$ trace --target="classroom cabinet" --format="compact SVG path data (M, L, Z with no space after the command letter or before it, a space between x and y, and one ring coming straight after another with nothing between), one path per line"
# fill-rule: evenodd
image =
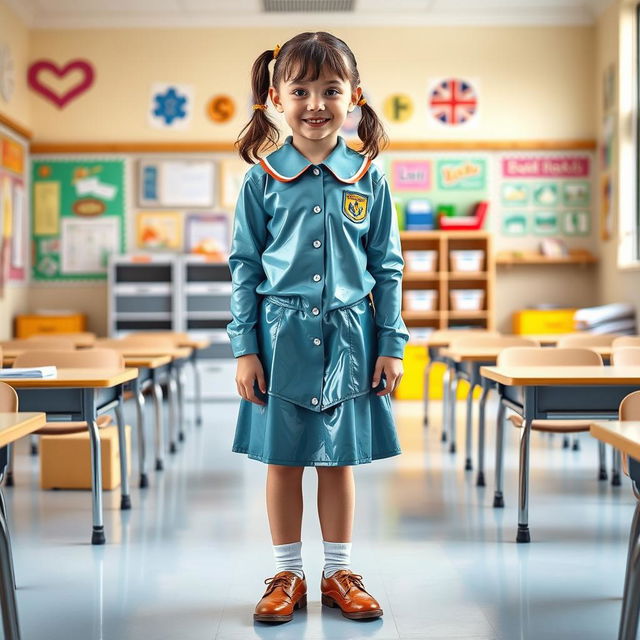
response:
M478 328L495 329L494 287L495 283L495 260L493 252L491 234L484 231L402 231L400 235L405 267L403 277L403 318L410 333L412 342L425 341L430 331L439 329L462 328Z
M230 302L232 286L228 262L212 261L204 255L113 255L109 267L109 332L112 337L121 337L130 332L144 330L167 330L188 333L193 339L205 339L211 342L210 346L199 353L198 364L202 382L203 399L237 398L235 379L235 362L226 330L227 324L231 321Z

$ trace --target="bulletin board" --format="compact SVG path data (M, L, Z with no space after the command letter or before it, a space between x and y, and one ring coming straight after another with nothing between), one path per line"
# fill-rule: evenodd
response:
M126 194L125 163L123 159L109 158L84 158L64 159L49 158L34 160L32 168L32 278L36 281L106 280L109 253L123 253L125 247L125 200Z
M9 282L22 283L26 280L27 249L26 242L28 218L28 206L27 195L25 191L26 151L26 145L7 133L0 129L0 295L5 284Z

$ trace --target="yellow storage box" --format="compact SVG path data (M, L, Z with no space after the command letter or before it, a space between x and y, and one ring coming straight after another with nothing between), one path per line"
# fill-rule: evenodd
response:
M513 333L521 335L525 334L548 334L571 333L575 331L574 322L574 316L576 309L551 309L547 310L523 310L514 312L512 317L513 325Z
M35 334L46 334L67 333L84 332L86 328L86 316L83 314L69 314L65 315L20 315L16 316L16 322L15 333L17 338L26 338Z
M88 432L58 436L41 436L40 441L41 489L91 489L91 473L90 442ZM99 430L101 439L102 481L104 490L110 490L120 486L120 465L117 426L113 425ZM128 473L131 468L131 428L127 424L125 428L128 454Z

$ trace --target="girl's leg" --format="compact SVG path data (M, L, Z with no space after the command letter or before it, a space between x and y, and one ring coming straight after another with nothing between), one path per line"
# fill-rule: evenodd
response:
M304 467L295 467L269 464L268 468L266 488L266 501L271 534L273 545L280 545L301 541L301 533L303 506L302 479Z
M316 467L318 475L318 510L323 540L327 542L347 542L351 541L355 501L355 488L352 467L348 466L338 466L334 467Z

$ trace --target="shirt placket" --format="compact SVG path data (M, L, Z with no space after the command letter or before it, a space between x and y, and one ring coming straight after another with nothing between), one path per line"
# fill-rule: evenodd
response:
M313 252L312 269L308 275L313 285L313 293L309 301L311 312L310 320L312 324L311 339L311 348L312 362L319 365L319 369L322 373L318 382L314 379L314 384L317 388L309 400L312 409L320 411L320 405L323 392L324 362L323 309L322 301L323 297L325 267L324 260L325 218L325 201L323 172L320 168L314 166L310 172L314 182L312 182L311 214L312 218L310 226L312 233L310 234L311 244L309 250Z

